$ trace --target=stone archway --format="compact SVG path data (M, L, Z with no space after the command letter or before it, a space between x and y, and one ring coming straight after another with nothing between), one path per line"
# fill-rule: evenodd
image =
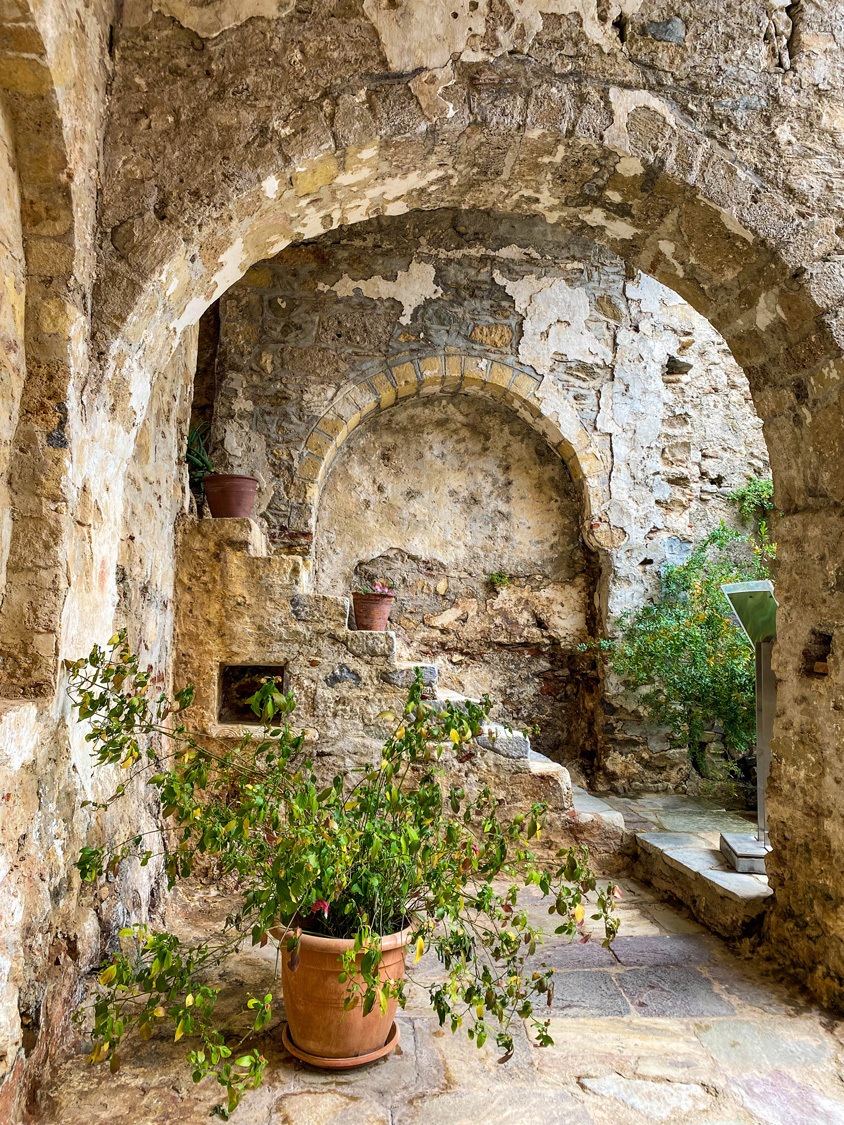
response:
M460 204L547 216L562 229L583 231L622 257L629 267L650 274L679 293L718 329L747 374L770 452L778 505L785 514L777 532L781 544L779 586L783 601L777 669L781 679L778 755L771 781L770 815L776 851L770 867L778 904L773 926L798 961L821 954L831 991L844 976L844 951L834 910L818 909L831 893L832 855L807 869L805 843L815 838L818 823L829 824L828 845L838 851L844 830L837 806L844 798L844 784L827 759L831 729L823 708L806 696L833 690L833 685L800 681L801 654L811 622L823 617L825 631L833 634L844 608L822 556L807 561L802 545L815 540L830 550L841 538L840 509L844 494L838 451L844 446L840 400L844 367L834 316L835 266L817 264L826 244L811 235L788 202L682 122L670 131L649 98L617 121L612 94L604 91L611 122L598 140L579 124L593 91L569 117L565 133L535 121L520 142L527 183L488 176L478 155L500 142L500 133L480 119L471 124L472 145L443 129L420 150L419 135L381 135L344 148L328 143L282 167L267 158L252 167L256 185L234 198L204 224L202 237L186 239L174 222L163 223L145 244L121 258L109 251L104 266L111 296L107 321L101 324L110 359L103 388L104 402L114 379L131 387L136 416L143 416L153 377L183 329L253 264L293 242L376 214ZM320 471L316 460L313 479L301 481L304 505ZM807 775L829 779L809 790L801 780ZM634 122L658 126L654 134L633 127Z
M777 666L781 687L770 812L776 852L770 870L777 893L776 930L797 962L819 957L833 992L844 979L844 945L835 908L837 857L844 843L844 782L830 756L838 725L823 701L838 685L833 645L832 675L823 685L801 678L801 652L813 627L835 636L844 617L844 603L831 560L842 535L844 412L839 408L844 372L837 306L842 266L826 257L831 244L827 226L802 219L795 202L712 141L658 95L601 82L555 83L540 69L511 74L506 63L457 65L448 95L467 94L458 113L432 123L421 112L375 116L366 106L381 104L384 89L358 85L354 110L344 89L334 100L332 129L324 99L304 99L288 114L283 157L276 145L249 145L255 127L233 137L228 162L239 167L236 179L199 161L186 172L184 159L162 169L167 209L139 209L137 193L116 174L107 184L105 210L111 234L104 241L95 329L103 361L98 388L91 387L91 408L104 420L99 445L108 451L108 483L101 498L102 540L119 519L123 475L158 372L167 365L182 331L254 263L327 230L375 216L451 205L544 216L564 232L584 232L638 269L674 289L718 329L748 376L769 449L781 519L779 588L783 601ZM106 604L116 596L108 565L114 554L104 548L91 561L102 573L100 596ZM91 590L79 588L65 608L65 619L75 621ZM169 143L195 152L196 138L174 134ZM102 460L82 467L80 485L102 467ZM824 850L813 845L819 824L827 825ZM163 525L149 536L150 544L171 531ZM203 100L200 80L190 96ZM807 559L805 543L819 544ZM806 775L824 780L809 788Z
M611 531L606 521L607 493L607 469L590 436L569 404L558 394L543 394L543 378L529 369L511 361L487 359L476 355L436 354L420 358L399 359L363 379L350 381L333 400L331 407L311 431L305 443L305 451L293 481L291 500L295 505L296 521L290 528L290 545L312 543L322 486L333 462L349 435L370 415L417 396L461 394L484 397L507 405L547 442L565 463L581 494L583 537L589 546L598 550L608 547Z

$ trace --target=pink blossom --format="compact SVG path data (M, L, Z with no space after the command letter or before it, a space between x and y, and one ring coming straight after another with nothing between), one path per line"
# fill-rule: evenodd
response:
M326 900L318 899L313 904L310 909L310 914L322 913L324 918L327 919L329 908L329 904Z
M613 896L617 899L622 899L623 895L622 887L615 885L613 891Z

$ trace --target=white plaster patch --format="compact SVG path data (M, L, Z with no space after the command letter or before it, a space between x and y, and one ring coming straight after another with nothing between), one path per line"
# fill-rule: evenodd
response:
M262 183L262 188L268 199L276 199L281 182L277 176L271 173Z
M249 0L248 4L241 0L213 0L205 4L192 3L188 0L153 0L153 10L174 18L184 27L191 30L204 39L214 38L224 31L238 26L253 18L279 19L294 8L294 0Z
M442 91L454 83L455 79L452 63L450 62L444 67L417 75L410 81L409 85L417 99L423 112L430 122L442 119L449 119L455 115L456 111L453 103L442 97Z
M621 158L616 165L615 169L617 173L625 177L632 177L640 175L644 173L644 167L638 157L626 155Z
M497 46L491 50L482 44L488 30L488 0L478 0L473 12L471 0L428 0L424 4L407 0L397 0L392 8L381 0L364 0L364 11L375 27L391 69L395 71L436 70L444 67L455 54L466 62L482 61L506 53L528 51L543 26L543 15L578 15L585 36L608 53L621 48L612 26L612 16L622 13L629 16L640 9L643 0L620 0L609 18L599 18L597 0L506 0L514 21L506 30L499 26L498 16L494 17Z
M452 55L463 53L473 39L480 41L486 30L487 0L479 0L476 11L472 11L472 0L428 0L423 4L409 0L398 0L394 7L389 7L380 0L364 0L364 12L375 27L391 70L399 72L408 72L420 69L437 70L446 67Z
M403 310L399 323L408 324L414 310L426 301L441 296L443 292L435 282L435 270L432 264L413 260L406 271L398 271L395 280L389 280L379 275L367 279L359 280L353 279L346 275L330 287L321 283L318 288L322 291L332 291L341 297L348 297L357 294L377 300L382 299L393 299L401 302Z
M778 311L777 296L775 292L769 291L762 294L757 303L755 316L756 326L762 331L766 330L772 324L777 320Z
M634 226L615 216L609 214L605 211L596 207L585 213L581 217L589 225L594 228L600 227L606 230L610 236L621 239L629 239L635 237L637 230Z
M571 287L564 279L529 276L511 280L497 270L493 274L495 280L514 300L517 309L524 317L523 333L519 346L519 358L540 373L549 374L559 360L580 360L588 362L611 362L612 352L586 325L591 312L589 297L584 289Z
M188 302L180 317L169 326L179 337L183 329L196 322L208 306L216 300L241 277L245 270L241 264L243 260L244 243L242 238L237 238L230 248L218 259L222 268L211 277L211 282L214 288L210 297L195 297Z
M16 771L34 758L37 747L38 723L38 707L33 703L5 703L0 711L0 766Z
M611 104L613 109L613 123L605 131L603 135L604 143L611 149L622 154L629 154L631 145L627 127L630 114L639 108L648 108L663 117L673 131L678 127L675 116L663 100L646 91L625 89L610 87L609 91Z
M597 0L506 0L514 19L514 25L505 32L499 28L496 33L504 51L527 50L543 28L543 14L579 15L585 37L600 46L606 52L619 49L620 44L612 29L612 18L599 18ZM641 8L642 0L622 0L613 15L623 12L628 16Z
M634 279L626 283L625 291L629 300L639 302L642 312L665 318L666 308L673 306L683 306L687 303L678 294L649 275L637 272Z
M659 240L658 245L659 249L670 263L679 277L684 277L684 269L674 256L676 251L676 244L669 240Z

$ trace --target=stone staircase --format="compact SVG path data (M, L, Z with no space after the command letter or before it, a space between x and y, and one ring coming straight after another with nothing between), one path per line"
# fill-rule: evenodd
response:
M557 848L579 843L586 844L608 873L620 866L620 854L624 839L624 819L621 813L599 798L572 784L568 769L532 748L528 734L505 723L487 720L474 742L484 753L501 761L511 785L527 774L545 789L545 800L549 807L548 824L552 846ZM437 686L433 697L435 702L459 705L470 701L463 695Z
M320 768L343 772L373 759L389 726L382 717L385 711L400 712L417 667L421 668L425 698L443 703L467 700L443 689L436 664L399 659L395 632L358 631L349 627L349 598L314 593L312 564L309 559L272 553L261 527L254 520L188 520L179 528L175 641L177 681L197 686L190 720L197 731L224 744L241 737L245 720L233 722L220 717L220 683L223 668L282 668L285 680L298 702L294 723L303 726ZM511 814L541 800L548 808L545 838L550 849L576 843L586 843L608 870L615 866L623 838L623 819L605 804L572 787L568 770L533 750L528 737L504 723L488 721L469 758L446 749L447 765L455 781L469 789L489 785Z

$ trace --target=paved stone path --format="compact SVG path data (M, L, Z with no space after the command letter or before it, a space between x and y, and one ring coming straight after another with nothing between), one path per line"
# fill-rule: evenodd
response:
M622 930L616 945L618 961L597 945L568 945L552 936L538 958L558 969L552 1016L553 1048L537 1049L521 1033L511 1062L499 1066L495 1049L482 1049L439 1028L420 988L412 989L409 1005L399 1018L403 1045L395 1056L357 1072L326 1075L295 1063L272 1033L260 1042L270 1061L263 1089L248 1095L232 1119L234 1125L601 1125L693 1125L844 1125L844 1027L727 950L725 945L662 903L644 886L623 879ZM179 1048L161 1038L133 1045L116 1077L72 1055L42 1093L44 1125L198 1125L206 1122L217 1093L212 1081L193 1086ZM263 952L250 950L231 960L222 976L228 987L220 1003L237 1007L245 990L272 987L274 964ZM196 930L221 910L222 901L204 888L181 912ZM547 920L546 908L537 893L528 909Z

